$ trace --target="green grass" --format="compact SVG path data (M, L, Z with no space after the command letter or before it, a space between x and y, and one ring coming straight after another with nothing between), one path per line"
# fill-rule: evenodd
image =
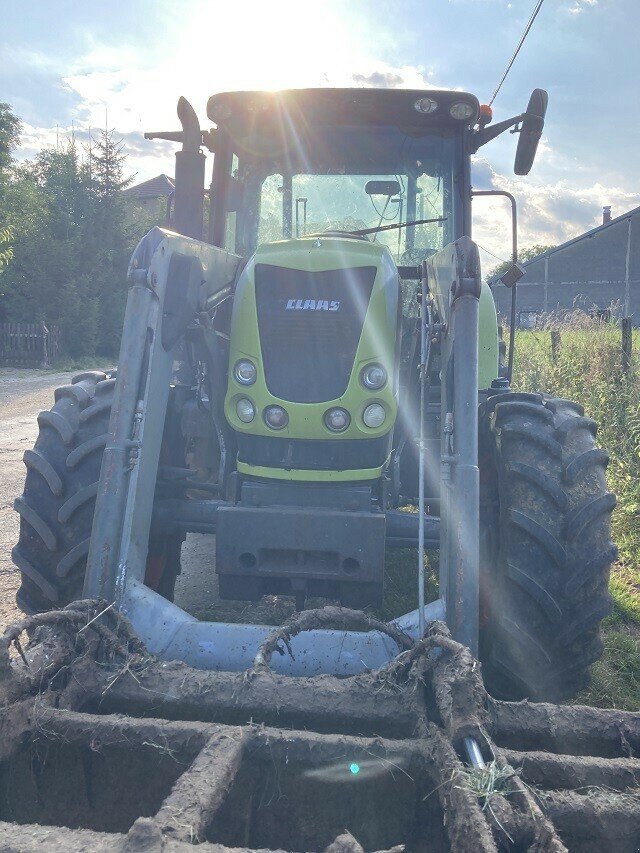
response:
M640 337L636 330L633 334L633 356L630 374L624 376L621 370L620 331L614 324L605 324L583 318L568 327L560 326L561 343L556 363L551 359L551 330L517 332L514 386L523 391L543 391L581 403L587 414L599 423L598 442L611 456L607 475L610 490L616 494L618 503L612 518L613 537L619 548L619 559L612 569L610 590L614 603L614 613L603 623L602 632L605 648L604 656L592 669L592 682L589 689L580 694L577 701L591 705L635 710L640 708L640 369L639 361Z
M574 702L598 707L637 711L640 707L640 628L636 622L625 617L618 611L603 622L602 635L605 647L603 657L591 668L591 684L575 698Z

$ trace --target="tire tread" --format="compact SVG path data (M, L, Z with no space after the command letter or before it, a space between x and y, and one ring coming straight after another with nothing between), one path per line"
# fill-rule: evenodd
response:
M481 523L488 527L488 547L481 570L484 622L481 637L481 655L489 687L500 697L557 701L571 696L588 682L588 668L603 652L598 627L611 608L608 586L610 566L618 554L610 538L610 519L616 497L607 490L605 473L609 455L594 444L597 426L580 405L560 398L506 393L481 406L479 429L482 464L490 468L480 472L484 490L481 501Z

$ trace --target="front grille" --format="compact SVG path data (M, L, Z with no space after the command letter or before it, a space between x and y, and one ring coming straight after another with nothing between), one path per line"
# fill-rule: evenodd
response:
M325 440L291 439L280 437L257 436L241 433L237 433L238 449L238 460L246 464L290 470L357 470L381 467L385 462L391 450L391 432L384 436L364 439L331 439Z
M293 402L308 403L334 400L346 392L369 303L377 268L373 266L309 272L258 263L255 270L256 301L261 348L267 386L274 397Z

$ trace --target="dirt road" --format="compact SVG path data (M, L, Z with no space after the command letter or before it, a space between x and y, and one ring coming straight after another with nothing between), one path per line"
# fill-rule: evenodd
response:
M13 509L13 500L22 493L25 471L22 459L25 450L32 447L37 435L37 414L53 405L53 389L70 381L71 373L45 373L41 371L0 369L0 629L20 615L15 603L15 594L20 584L19 575L12 562L10 552L18 537L19 518Z

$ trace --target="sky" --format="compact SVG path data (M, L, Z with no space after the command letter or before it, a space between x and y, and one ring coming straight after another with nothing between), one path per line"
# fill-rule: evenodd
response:
M128 169L138 182L163 172L173 175L175 145L144 141L143 131L179 129L175 108L179 95L188 97L206 128L206 100L214 92L245 88L274 89L293 87L375 85L466 90L488 102L532 11L533 0L235 0L2 0L2 27L0 31L0 101L8 102L25 125L19 157L30 158L44 145L66 138L74 127L78 140L86 140L90 128L112 127L124 141ZM523 112L533 87L549 91L547 121L534 169L525 179L513 176L514 136L506 134L480 150L472 163L475 188L511 190L518 198L521 245L557 244L601 223L602 206L610 203L614 217L640 204L640 102L638 98L640 5L637 0L546 0L527 40L494 105L494 122ZM474 202L474 238L491 253L484 258L485 267L510 254L507 202L479 199Z

